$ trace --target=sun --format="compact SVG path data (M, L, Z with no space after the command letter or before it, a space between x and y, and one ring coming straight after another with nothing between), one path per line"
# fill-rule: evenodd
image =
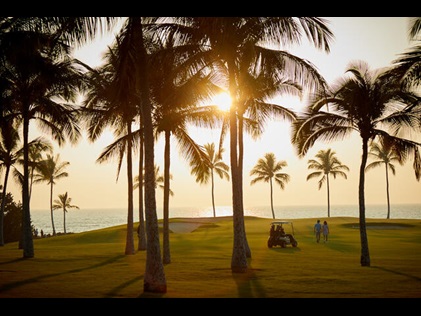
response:
M222 92L215 96L212 101L214 101L211 103L217 105L220 110L225 111L229 111L229 110L231 106L232 100L230 96L227 92Z

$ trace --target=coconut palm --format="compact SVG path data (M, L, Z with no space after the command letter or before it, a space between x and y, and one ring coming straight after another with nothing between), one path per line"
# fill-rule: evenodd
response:
M188 133L188 123L206 127L213 127L214 119L218 118L222 119L222 113L211 106L197 106L203 101L208 99L221 89L213 84L210 76L203 73L191 59L197 52L192 45L178 45L174 37L168 36L162 40L157 36L153 43L153 48L149 52L152 66L154 70L150 75L151 97L154 113L154 119L156 138L162 133L164 137L164 188L163 211L163 264L171 263L169 240L169 201L170 179L171 135L175 139L180 149L180 153L189 161L193 159L203 159L201 150Z
M335 180L337 176L341 176L347 179L345 171L349 171L348 166L342 164L340 160L335 156L336 152L330 149L324 150L320 150L316 155L317 160L313 159L308 160L308 169L318 170L307 175L307 181L313 178L320 178L318 185L318 189L320 190L324 182L326 182L327 193L327 197L328 217L330 217L330 181L329 175L332 175Z
M290 178L288 174L280 172L283 168L287 166L287 162L282 160L278 162L274 153L265 153L264 158L260 158L250 172L250 176L256 176L250 183L250 185L260 182L269 182L270 186L270 194L271 208L273 219L276 219L275 214L273 206L273 181L279 185L282 190L285 188L285 184L289 182Z
M410 137L410 132L419 129L421 116L415 111L419 110L420 98L412 93L402 91L400 83L396 81L395 75L387 69L371 71L367 64L361 61L351 63L347 69L350 76L342 78L333 86L331 91L324 91L311 98L306 110L293 126L293 136L292 140L298 151L300 157L304 156L309 148L318 140L331 141L335 139L342 139L354 131L358 132L362 141L362 152L359 177L359 219L361 246L361 266L370 266L370 260L365 215L365 171L368 154L368 144L370 140L389 138L395 143L397 151L401 151L405 157L412 153L414 158L414 167L416 174L420 173L420 161L419 148L421 144L404 137Z
M115 73L115 81L108 81L113 83L111 91L114 95L114 99L108 99L108 102L113 101L113 107L122 114L122 109L133 114L136 109L140 114L144 145L145 177L145 211L147 227L147 251L146 270L144 276L144 292L166 292L166 280L160 253L159 233L156 206L154 170L154 142L151 101L149 96L148 59L143 25L148 19L140 17L131 17L127 19L116 40L118 45L112 67L116 67L110 74ZM131 132L127 113L125 123L127 129L125 133L119 133L117 137L123 137L126 141L118 143L123 144L118 151L121 163L122 154L127 145L128 195L128 227L133 225L132 199L133 189L131 171L131 149L134 133ZM134 250L133 229L127 229L126 253ZM123 104L125 108L119 109L118 104L129 98L130 103ZM109 154L113 154L113 144L107 148ZM113 113L109 110L109 119L113 118ZM100 111L99 116L102 120L104 112ZM103 154L103 159L108 156L107 151Z
M63 211L63 220L64 234L66 234L66 214L68 210L69 209L76 208L74 209L79 209L80 208L76 205L72 205L71 203L72 199L69 197L67 191L66 193L58 195L58 199L54 200L54 202L53 207L52 205L53 210L62 209Z
M28 31L17 34L10 34L9 40L11 45L2 50L2 61L9 70L5 75L13 83L10 87L13 103L13 114L21 121L23 134L24 162L23 174L24 178L23 185L23 232L24 236L23 243L23 257L32 258L34 254L30 216L29 195L29 147L28 142L30 120L37 120L43 130L51 131L52 136L61 145L65 140L65 135L73 142L77 141L80 135L79 129L76 124L75 111L71 104L59 103L64 100L75 101L81 76L73 66L69 55L57 55L67 48L60 46L58 42L53 42L48 34L41 34Z
M53 235L56 235L53 213L53 189L56 182L58 180L69 176L68 172L65 171L65 168L71 164L67 161L61 162L60 159L60 153L54 156L47 154L47 159L43 160L39 167L38 173L35 174L34 179L34 183L38 183L45 182L50 186L50 210L52 226L53 231Z
M160 174L160 167L156 165L155 166L155 188L159 188L163 190L164 190L164 176L161 172ZM140 178L138 174L134 179L134 183L133 188L134 190L139 188ZM170 191L170 195L173 196L174 194L174 193L171 189ZM172 179L172 175L170 175L170 179ZM144 186L144 183L142 183L142 186Z
M2 135L0 145L0 166L5 168L5 171L3 187L3 196L0 213L0 246L4 245L3 234L3 222L4 216L5 198L7 191L7 187L10 171L13 170L13 177L17 180L18 184L22 186L23 182L23 175L17 168L18 163L23 165L23 148L17 147L21 145L18 130L12 126L12 122L8 121L2 123L1 134ZM38 152L38 154L47 150L51 150L51 146L48 141L44 140L41 136L28 143L30 153ZM38 168L38 162L33 161L31 165L32 171Z
M196 176L196 182L203 184L207 184L211 179L211 195L213 211L213 216L216 217L214 190L215 186L214 181L214 176L215 172L221 179L227 179L229 182L229 166L222 161L222 155L224 151L224 148L221 148L217 151L214 143L208 143L203 146L208 160L199 159L201 160L192 160L190 163L191 170L191 174Z
M133 144L132 127L132 122L139 113L137 106L139 99L134 92L135 73L127 70L133 68L124 67L124 60L120 55L125 54L127 43L126 39L121 36L117 36L114 47L110 48L105 56L105 64L97 69L93 69L86 65L84 65L89 71L87 75L91 84L90 88L87 91L82 114L82 119L86 122L88 133L88 139L93 142L96 141L106 128L111 128L116 136L116 140L111 144L105 148L96 161L102 163L110 160L111 158L118 157L117 181L119 176L121 165L125 154L126 156L127 170L127 181L128 191L127 202L128 210L125 255L131 255L135 254L133 230L133 203L132 148Z
M374 168L379 167L383 164L385 165L386 192L387 200L387 219L390 219L390 206L389 183L389 169L395 176L396 172L393 162L398 162L402 165L402 158L399 152L396 152L394 149L393 143L386 139L381 139L380 143L374 142L370 142L370 150L368 154L374 161L366 165L365 171L368 171Z
M402 87L407 90L414 89L419 93L419 89L421 82L421 45L419 44L421 39L420 35L421 27L421 17L413 17L410 21L409 35L409 39L417 43L405 52L401 54L398 58L393 61L393 71L396 75L398 81L402 83Z
M232 186L234 240L231 267L233 272L243 273L247 272L247 257L250 257L244 223L244 212L242 190L242 154L237 151L242 141L239 135L238 121L245 100L240 100L242 83L239 79L241 60L254 61L252 68L270 73L275 79L286 78L303 86L310 87L316 87L318 83L325 83L317 71L310 63L287 52L267 48L263 46L267 44L284 45L299 43L303 34L318 48L329 51L329 44L332 34L326 25L326 21L320 18L302 17L294 18L288 17L182 17L180 18L172 18L178 25L187 26L174 28L180 32L187 30L191 33L184 33L186 39L190 39L196 43L205 44L205 54L211 64L217 65L218 74L225 79L226 85L233 101L229 114L230 156L230 162ZM163 28L168 28L165 23ZM251 61L246 64L251 65Z

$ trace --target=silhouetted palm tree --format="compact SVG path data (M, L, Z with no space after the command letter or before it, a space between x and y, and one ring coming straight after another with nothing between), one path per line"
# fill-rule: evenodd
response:
M273 77L275 82L282 78L286 78L303 86L316 87L318 83L325 82L314 67L306 61L285 51L280 51L263 47L267 44L284 45L299 43L303 33L318 48L329 51L329 42L332 35L323 19L307 17L302 18L284 17L181 17L172 19L179 24L190 27L176 27L176 32L190 31L190 33L184 33L185 38L191 39L196 43L205 44L203 56L209 57L208 61L216 66L220 78L225 80L227 89L233 101L229 114L230 154L230 162L232 186L234 240L231 267L232 271L238 273L247 273L247 257L252 257L247 241L244 222L244 211L242 190L243 182L242 168L241 137L237 132L243 129L238 123L244 108L245 100L240 99L246 90L242 88L243 83L239 79L241 65L244 61L252 69L258 69L262 72L269 72ZM167 29L167 24L162 27Z
M0 144L0 167L4 167L5 171L3 187L3 196L0 213L0 246L4 245L3 232L3 223L4 217L5 199L7 192L7 187L10 171L13 170L13 177L22 188L23 181L23 175L17 168L18 163L23 165L23 148L17 148L21 145L18 130L12 126L11 121L2 121ZM40 153L47 150L51 150L51 145L41 137L39 137L28 143L30 153L34 153L36 152ZM31 162L31 174L38 166L39 162ZM21 240L19 247L22 247ZM32 182L30 188L32 187Z
M55 224L54 226L53 209L53 188L56 183L56 181L69 175L64 169L71 164L68 161L60 162L60 155L58 154L54 157L51 155L47 154L47 159L43 160L39 167L38 171L35 175L34 179L34 183L46 182L50 187L50 208L52 227L53 231L53 235L56 235Z
M311 159L308 162L308 169L319 170L309 174L307 177L307 181L313 178L320 178L318 188L320 190L324 182L326 182L327 192L327 197L328 217L330 217L330 186L329 175L332 175L336 180L336 176L341 176L347 179L347 174L343 171L349 171L349 168L345 165L343 165L339 159L335 156L336 152L330 149L324 150L320 150L315 157L319 160Z
M365 171L368 171L372 169L381 166L383 163L385 166L386 188L387 204L387 219L390 219L390 206L389 183L389 168L394 176L396 172L395 167L392 162L398 162L402 165L402 157L394 149L394 144L387 139L381 139L380 143L374 142L370 142L370 150L368 154L374 161L366 165Z
M214 190L215 185L214 182L214 172L222 179L230 179L228 171L229 171L229 166L222 161L222 155L225 149L221 148L217 151L216 151L214 143L208 143L204 145L204 150L208 159L206 160L201 159L197 160L192 160L190 163L191 170L191 174L196 176L196 182L199 182L201 184L207 184L211 179L211 193L213 212L213 216L216 217Z
M176 140L181 153L188 161L192 159L206 159L206 157L201 157L202 153L200 148L188 134L188 123L201 126L212 127L216 118L222 116L216 107L204 106L198 106L202 102L221 90L212 83L210 76L206 74L192 62L193 57L197 52L193 45L177 45L177 39L171 36L166 37L162 40L155 36L152 47L148 52L153 71L150 75L151 97L153 108L156 139L162 133L164 137L164 186L163 209L163 264L171 263L169 239L169 197L170 183L169 179L171 158L171 136Z
M140 115L144 144L145 172L145 210L147 229L147 256L144 276L144 292L154 292L165 293L167 287L160 249L158 223L156 211L155 183L154 178L154 142L151 100L149 96L149 78L147 44L145 40L143 23L149 22L153 23L154 18L128 17L117 38L118 50L115 55L116 59L114 63L115 71L115 80L113 87L116 93L113 100L118 110L118 104L129 98L130 103L123 104L128 112L136 109ZM133 235L133 230L128 227L133 225L132 211L133 179L130 172L131 168L131 148L133 137L131 130L127 130L125 134L119 134L120 138L125 136L126 140L122 143L127 145L128 185L128 223L126 249L126 253L134 249ZM130 128L128 119L126 129Z
M349 65L347 72L350 76L339 80L331 91L323 91L312 98L305 112L293 126L293 143L297 146L300 157L304 156L309 148L318 140L330 141L336 139L341 139L355 131L359 133L362 141L362 152L359 179L359 220L361 244L361 266L370 266L370 259L366 227L365 210L365 170L368 154L368 144L370 140L389 138L395 142L397 150L409 154L414 153L414 167L419 175L420 161L419 149L420 144L404 137L414 130L420 130L421 116L416 114L417 106L419 111L420 98L409 92L401 91L401 85L395 79L395 75L387 70L374 72L370 70L367 64L363 62L356 62Z
M71 203L72 199L69 197L67 192L64 194L60 194L58 195L59 199L54 200L53 209L53 210L62 209L63 211L63 220L64 234L66 234L66 214L68 210L69 209L76 208L74 209L79 209L80 208L76 205L72 205Z
M23 214L23 258L32 258L34 254L30 216L29 193L29 149L28 145L29 125L31 120L36 119L43 130L51 131L52 137L61 145L65 140L65 135L73 142L77 141L80 135L80 131L76 123L75 111L72 105L67 103L60 103L60 101L76 101L77 91L81 81L81 75L72 63L69 53L69 48L54 40L51 34L28 31L16 31L2 37L0 50L3 57L1 61L9 71L4 74L11 84L10 89L14 119L19 119L22 125L23 137L24 159L22 196Z
M256 164L250 172L250 176L256 176L249 184L253 185L258 182L269 182L270 186L270 194L271 208L273 219L276 219L275 214L273 206L273 181L279 185L282 190L285 188L285 184L289 182L290 178L288 174L280 172L283 168L287 166L287 162L282 160L283 161L277 161L274 153L265 153L264 158L260 158Z

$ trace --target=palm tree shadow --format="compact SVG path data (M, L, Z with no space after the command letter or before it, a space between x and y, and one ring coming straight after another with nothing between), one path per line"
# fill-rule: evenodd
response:
M39 282L39 281L53 277L57 277L57 276L76 273L88 270L94 269L111 264L125 257L127 255L119 255L108 259L104 261L94 265L76 269L65 271L59 273L47 274L42 275L32 278L18 281L6 284L0 287L0 292L10 290L27 284ZM19 259L14 261L26 260L24 259Z
M236 283L238 291L238 298L247 298L260 297L262 298L266 297L266 290L261 284L258 277L256 276L255 271L259 269L254 269L250 266L246 273L232 273L233 279Z
M376 266L372 266L372 268L381 270L387 272L393 273L398 275L407 277L415 280L416 281L421 282L421 278L416 276L405 273L402 273L402 272L389 269L387 269L383 267Z

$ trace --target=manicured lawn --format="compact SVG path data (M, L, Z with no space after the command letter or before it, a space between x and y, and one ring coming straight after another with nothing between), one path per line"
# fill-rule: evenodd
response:
M316 243L313 234L313 226L316 219L293 219L298 248L267 248L267 241L271 219L246 217L246 234L253 258L249 259L249 271L244 274L233 274L230 269L233 243L232 222L231 217L223 217L212 223L207 223L190 233L170 233L171 263L164 266L167 283L167 294L143 293L143 279L146 251L138 251L133 255L124 255L126 234L124 225L88 232L45 238L34 239L35 257L31 259L22 259L23 252L15 242L0 248L0 298L146 298L153 297L176 298L421 298L421 220L377 219L367 219L368 237L371 262L371 267L360 267L360 239L357 218L343 217L327 218L331 233L328 243Z

